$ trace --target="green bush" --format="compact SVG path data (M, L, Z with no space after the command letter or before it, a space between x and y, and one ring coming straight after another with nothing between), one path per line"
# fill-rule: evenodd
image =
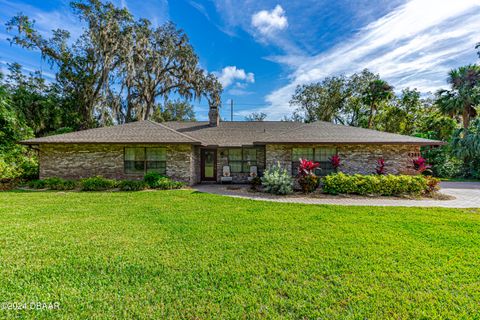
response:
M81 190L84 191L102 191L110 189L115 188L117 184L115 180L107 179L100 176L95 176L97 177L92 177L80 180Z
M323 192L331 194L348 194L371 195L393 196L396 195L419 195L428 193L437 190L438 179L424 177L420 175L416 176L398 175L362 175L358 174L352 175L348 175L341 173L325 176L323 183Z
M42 180L32 180L27 183L28 187L34 189L43 189L47 188L53 190L71 190L76 188L77 184L77 182L73 180L67 180L60 178L52 177L54 178L49 178Z
M66 180L61 178L57 178L56 177L52 178L48 178L44 180L45 184L46 187L52 190L70 190L75 189L77 185L76 181L72 180Z
M38 178L38 166L37 157L30 151L23 148L18 148L6 153L0 152L0 179L25 179L29 180Z
M28 187L32 189L43 189L47 187L45 181L46 180L32 180L28 182Z
M183 188L185 184L181 182L175 181L167 177L165 177L157 173L147 173L144 177L145 182L150 188L154 189L169 190L174 189L178 189Z
M298 178L298 182L301 188L304 193L310 193L314 191L318 188L320 180L316 175L312 174L310 175L302 176Z
M144 175L144 180L147 185L151 188L154 188L156 184L163 176L157 173L148 173Z
M147 188L147 185L145 181L133 180L124 180L120 182L119 182L118 186L121 191L138 191L143 190Z
M460 176L462 173L462 168L463 162L457 158L452 155L452 151L449 146L441 146L443 147L431 148L425 148L425 150L422 150L422 154L427 161L432 167L431 169L434 176L444 178L451 178Z
M290 175L286 169L282 169L278 163L277 165L265 170L264 175L261 179L262 179L262 184L265 192L274 194L283 195L288 194L293 192L292 187L293 183L292 179Z

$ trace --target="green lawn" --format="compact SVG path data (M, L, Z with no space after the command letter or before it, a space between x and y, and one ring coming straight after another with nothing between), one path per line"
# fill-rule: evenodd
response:
M301 319L324 318L480 318L480 211L470 210L320 206L282 204L236 199L181 190L131 193L17 192L0 193L0 302L60 302L60 310L40 311L28 310L14 311L0 310L0 318L166 318L208 319L269 318Z

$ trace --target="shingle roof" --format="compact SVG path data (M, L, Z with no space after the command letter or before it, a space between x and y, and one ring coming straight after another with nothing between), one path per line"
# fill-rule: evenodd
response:
M198 144L209 146L227 146L231 147L256 144L303 143L328 144L396 144L437 145L444 144L443 142L347 126L339 125L328 122L316 122L307 124L296 122L266 121L258 122L222 122L216 127L210 127L207 122L183 122L173 121L160 124L150 121L140 121L116 126L99 128L39 138L23 141L24 144L61 143L175 143Z
M440 145L445 144L445 142L427 139L385 132L355 127L336 124L330 122L316 121L316 122L304 124L292 130L287 130L278 135L272 134L265 138L254 142L261 144L270 143L309 143L338 144L403 144L426 145Z
M221 122L219 126L215 127L210 127L207 122L180 122L174 121L163 123L167 126L200 141L205 145L226 146L235 146L252 145L254 141L259 141L272 135L276 136L285 131L300 127L303 123L295 122L265 121L249 122Z
M199 144L201 143L189 136L176 131L162 124L151 121L138 121L120 125L91 129L68 133L43 137L22 141L22 143L27 144L60 143L150 143L176 143Z

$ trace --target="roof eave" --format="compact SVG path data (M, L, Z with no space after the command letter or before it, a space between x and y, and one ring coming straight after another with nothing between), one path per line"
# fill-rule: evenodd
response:
M28 145L52 144L116 144L114 145L123 144L161 144L165 145L172 144L177 144L198 145L202 145L202 143L200 142L161 142L155 141L157 142L150 141L128 142L96 142L98 141L92 142L88 142L82 141L78 142L70 141L30 141L26 140L28 141L22 141L18 142L19 144Z
M335 142L329 141L322 141L296 142L290 141L286 142L282 142L274 141L276 142L266 141L257 141L252 143L255 145L278 144L285 144L289 145L298 144L302 145L311 144L337 145L408 145L431 146L439 146L448 144L442 141L420 142L416 142L396 141L395 142L391 141L380 142L364 141L365 142L358 141L354 142L350 141L344 142L339 141Z

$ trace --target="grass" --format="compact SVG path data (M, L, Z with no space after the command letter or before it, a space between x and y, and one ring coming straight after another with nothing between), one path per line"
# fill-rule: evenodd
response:
M218 319L257 318L277 319L350 318L404 319L409 318L474 318L480 316L480 212L476 210L322 206L260 202L198 193L186 190L166 191L77 193L73 192L0 192L0 302L60 302L59 310L0 310L0 318L98 318L157 318Z

